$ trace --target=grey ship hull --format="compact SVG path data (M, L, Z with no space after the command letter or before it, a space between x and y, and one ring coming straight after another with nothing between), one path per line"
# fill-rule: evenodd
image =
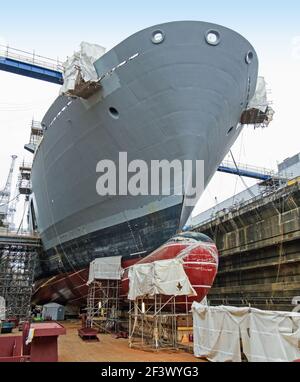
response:
M129 256L133 252L149 252L166 240L186 221L190 209L183 206L183 196L114 196L100 197L96 192L97 173L96 166L100 159L110 159L116 162L120 152L128 152L128 160L143 159L148 163L152 160L197 159L205 161L205 187L220 163L240 133L239 123L241 115L255 92L258 66L257 56L252 46L239 34L221 26L202 22L183 21L164 24L143 30L130 37L100 58L95 64L101 83L101 90L87 100L58 97L43 119L44 137L34 157L32 176L33 195L31 205L46 253L40 276L84 268L94 257L117 255ZM216 46L205 41L208 30L217 31L220 41ZM165 40L158 44L152 42L154 31L161 31Z

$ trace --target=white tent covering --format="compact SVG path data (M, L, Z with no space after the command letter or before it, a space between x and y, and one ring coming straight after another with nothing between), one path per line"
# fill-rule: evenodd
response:
M253 97L250 101L247 109L257 109L264 113L265 113L269 104L268 102L267 95L266 82L264 78L264 77L259 76L261 77L258 77L256 89L255 93Z
M0 320L5 320L6 316L6 308L5 301L4 297L0 296Z
M240 344L242 343L243 351L249 362L290 362L300 358L299 339L300 341L300 314L292 312L284 312L266 311L250 308L238 308L225 306L211 307L194 302L192 308L193 315L194 349L195 356L200 357L205 357L211 361L222 362L228 361L237 362L241 362L241 348Z
M171 259L169 260L162 260L144 264L136 264L129 268L129 289L128 300L134 300L139 297L148 296L153 296L158 294L172 296L190 296L197 295L191 284L184 270L182 260L178 259Z
M92 44L83 41L80 45L80 51L74 53L73 56L69 57L63 65L64 69L63 78L64 78L64 82L60 90L60 94L68 95L72 95L75 88L76 82L80 73L81 77L84 82L96 81L98 80L98 76L94 66L94 62L96 61L105 53L106 49L100 45Z
M105 257L96 259L90 263L88 285L89 285L95 280L120 280L122 273L121 260L122 256L113 256L111 257Z

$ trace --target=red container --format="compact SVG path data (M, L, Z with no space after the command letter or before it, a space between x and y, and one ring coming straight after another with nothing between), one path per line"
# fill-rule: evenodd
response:
M23 356L22 353L22 337L20 336L4 336L0 337L0 362L23 362L29 359L29 357Z
M61 325L55 322L50 322L48 323L35 323L31 324L30 329L34 329L34 334L33 339L31 344L30 357L31 362L58 362L58 346L57 342L58 336L66 334L66 329Z

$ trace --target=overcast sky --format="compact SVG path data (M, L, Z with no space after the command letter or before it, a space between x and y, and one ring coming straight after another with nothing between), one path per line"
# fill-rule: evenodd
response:
M1 3L0 24L0 43L42 55L63 60L77 49L81 41L87 41L105 46L108 50L127 37L141 29L163 22L178 20L199 20L217 23L233 29L247 38L257 51L260 63L259 74L264 76L271 91L270 97L276 112L274 120L268 128L263 130L255 130L250 127L246 127L232 149L237 161L275 169L278 162L300 151L299 93L300 85L300 2L288 0L284 2L260 1L253 0L247 3L239 1L159 0L143 1L139 0L89 1L58 1L44 2L15 0L14 2ZM32 158L23 151L23 145L29 140L31 118L40 120L58 94L59 86L15 75L0 71L0 189L4 185L10 163L10 155L17 154L20 160ZM197 208L197 213L215 204L215 197L220 201L243 189L241 181L235 176L217 173L208 187ZM254 181L246 180L250 186Z

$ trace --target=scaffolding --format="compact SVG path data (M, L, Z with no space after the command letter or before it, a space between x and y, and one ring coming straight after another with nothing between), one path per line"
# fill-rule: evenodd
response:
M31 176L32 164L23 162L20 166L19 168L19 172L18 183L17 183L19 190L19 194L21 195L25 195L25 199L27 202L32 191Z
M87 319L86 323L87 327L99 329L100 332L107 333L118 332L120 328L120 299L119 294L120 284L120 280L94 280L89 286L87 301Z
M34 154L40 143L42 139L44 134L44 130L42 126L41 122L32 120L31 124L30 137L29 143L24 146L25 149L33 154Z
M0 246L0 296L3 297L6 303L6 317L11 318L17 318L20 320L27 320L30 316L30 306L34 277L34 273L37 256L37 247L23 244L18 245L8 243Z
M176 296L155 295L151 298L147 296L138 298L134 301L130 301L129 312L129 347L134 348L141 348L144 350L152 350L156 351L164 349L175 350L179 349L190 350L190 346L192 341L192 317L189 311L189 304L187 295L180 298L186 300L179 304Z

